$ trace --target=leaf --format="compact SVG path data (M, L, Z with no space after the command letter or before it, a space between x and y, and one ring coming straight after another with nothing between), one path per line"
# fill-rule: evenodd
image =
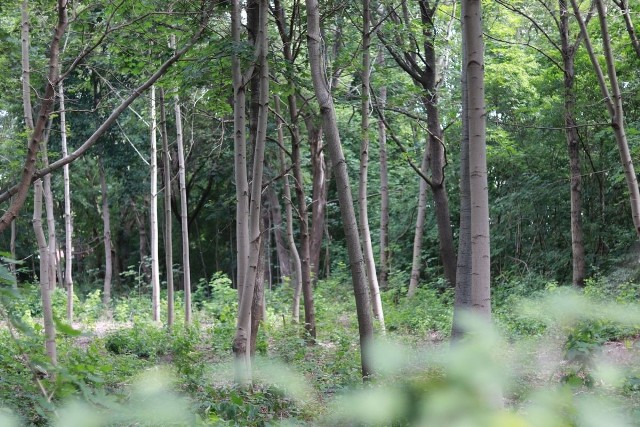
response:
M70 325L67 324L63 322L59 319L54 317L54 321L56 326L57 331L64 335L74 337L82 335L82 331L75 329Z

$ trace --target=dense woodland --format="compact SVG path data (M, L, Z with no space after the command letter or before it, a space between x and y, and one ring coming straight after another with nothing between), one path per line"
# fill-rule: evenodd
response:
M0 423L20 425L414 425L638 425L640 421L639 306L640 191L634 166L640 159L640 3L632 0L442 0L338 1L298 0L54 1L0 1L0 163L1 330Z

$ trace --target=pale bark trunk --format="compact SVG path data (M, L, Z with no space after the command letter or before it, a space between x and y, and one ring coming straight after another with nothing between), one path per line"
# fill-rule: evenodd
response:
M64 212L65 234L65 261L64 284L67 294L67 302L66 313L68 322L72 322L74 310L73 303L73 297L74 293L72 272L73 254L73 246L72 244L73 230L71 207L70 175L69 166L67 163L63 168L64 190ZM58 86L59 90L60 122L60 131L62 154L63 158L68 155L65 104L65 100L63 82L61 81Z
M47 229L49 249L48 251L49 259L47 263L48 267L49 280L48 281L50 288L53 292L56 286L57 260L56 254L57 250L55 227L55 221L53 201L53 195L51 183L51 176L50 174L43 177L43 192L47 224ZM46 144L48 143L48 138L44 138L42 150L42 158L44 166L48 165L48 153Z
M416 223L414 237L412 261L412 266L407 296L410 298L414 296L420 281L420 272L422 265L421 259L422 257L422 245L427 204L428 190L428 184L424 179L419 178L419 190ZM421 165L421 172L426 175L428 168L429 160L428 151L425 151Z
M239 301L241 301L248 264L249 250L249 190L247 174L246 133L246 121L245 116L246 104L245 80L242 74L240 59L238 54L232 54L232 67L234 98L234 164L236 192L236 216L237 272L236 283ZM241 40L241 2L237 0L232 0L231 26L233 44L239 47Z
M563 61L564 75L563 81L564 85L564 112L565 134L567 142L570 166L571 227L572 249L572 282L574 286L583 287L585 278L585 251L583 238L582 217L582 182L580 160L580 143L574 115L575 99L574 85L575 77L574 59L577 46L572 46L569 41L569 20L567 4L566 0L559 0L561 51Z
M158 176L157 153L157 136L156 97L155 84L150 89L150 144L151 148L150 157L150 207L149 211L150 225L151 269L152 309L152 319L156 322L160 322L160 291L159 268L159 258L158 201Z
M308 116L305 120L308 137L311 149L312 183L311 227L310 236L310 265L313 284L318 282L319 276L320 258L325 226L325 216L327 201L327 182L328 178L327 169L322 142L322 128L314 124L314 117Z
M251 311L251 325L250 348L250 355L252 358L255 356L257 339L260 322L265 320L264 314L265 304L264 305L265 274L267 266L266 252L268 247L267 242L261 239L260 252L259 256L258 267ZM264 233L264 228L261 232Z
M10 249L11 257L14 262L10 262L10 271L13 277L13 281L12 285L13 289L18 289L17 275L17 271L15 262L16 260L16 246L17 224L17 217L11 223L10 245Z
M373 372L367 347L373 339L373 326L365 271L356 218L354 210L348 173L337 126L337 121L332 96L324 72L325 68L322 53L322 40L320 30L319 4L317 0L306 0L307 20L307 40L310 66L314 89L323 120L323 128L333 167L348 252L354 290L359 328L361 359L361 368L363 379L367 379Z
M190 253L189 244L188 217L188 211L186 187L185 159L183 139L181 109L177 92L174 96L174 102L176 121L176 140L178 151L179 176L181 211L180 209L181 227L182 253L183 271L183 281L185 309L185 324L190 324L192 312L191 301Z
M462 131L460 153L460 224L454 304L454 309L451 334L454 341L460 339L464 332L461 322L461 314L472 308L472 300L471 296L472 290L472 266L471 255L472 251L471 240L471 214L469 164L469 132L468 109L467 60L467 51L465 39L462 37L461 81ZM461 16L464 17L466 12L466 1L461 1ZM464 20L461 20L462 32L464 34Z
M160 89L161 131L162 135L163 171L165 224L164 231L164 241L166 272L167 292L167 325L170 329L175 321L174 292L173 259L172 223L171 190L171 161L168 141L167 124L167 117L165 107L164 89Z
M388 284L390 256L389 239L389 194L388 171L386 141L386 128L382 120L378 120L378 133L380 168L380 256L378 281L381 289L386 289ZM384 84L380 89L377 101L380 114L384 117L384 109L386 105L387 95L387 88ZM384 56L383 49L379 48L376 64L380 67L384 66Z
M287 169L285 162L284 148L280 148L278 152L280 165L280 170L283 175L283 188L285 208L286 224L286 237L290 252L293 265L294 275L291 279L291 285L294 291L292 311L292 317L294 322L298 324L299 320L301 285L302 287L301 279L302 275L301 268L301 261L295 243L293 229L293 211L289 181L289 174L285 173ZM280 119L281 115L280 101L277 96L275 99L276 123L278 134L278 139L280 147L284 147L284 141L283 124Z
M491 314L490 287L490 245L489 222L488 183L486 157L486 133L484 87L484 47L482 31L482 25L481 4L480 0L466 0L466 8L464 16L464 35L467 48L467 62L463 65L467 68L468 96L469 143L471 219L472 273L472 306L477 313L490 320Z
M370 18L370 0L363 0L363 30L362 35L363 51L361 77L362 81L361 108L361 134L359 184L359 202L360 232L370 298L374 316L378 321L383 332L385 329L384 316L377 277L369 226L368 211L368 169L370 140L369 131L370 97L370 47L371 43Z
M110 225L110 215L106 180L104 166L102 158L99 158L99 167L101 191L102 203L103 233L104 242L105 260L104 285L103 300L106 312L110 313L109 306L111 298L112 272L112 249Z
M53 365L57 365L56 334L52 306L51 293L51 289L48 282L49 278L49 270L48 263L50 259L48 246L42 224L42 209L43 187L41 180L37 180L34 185L34 204L33 225L39 249L40 261L40 285L43 308L43 319L45 335L45 349Z
M250 237L250 244L248 269L245 275L241 300L239 306L237 327L233 343L236 383L246 386L251 384L251 350L250 346L251 328L251 311L253 303L255 286L259 268L261 236L260 229L261 200L264 154L267 130L269 87L269 72L267 58L268 49L267 32L268 4L266 0L258 0L259 14L258 34L256 35L257 59L259 70L259 93L258 103L259 107L252 174L253 180L251 189L249 225Z
M602 95L605 101L610 117L625 175L626 182L629 194L633 222L637 237L640 237L640 192L638 188L638 183L628 145L624 124L624 113L621 94L617 78L606 18L606 14L601 0L595 0L598 12L602 37L603 47L607 70L613 96L611 96L607 87L604 75L594 51L585 23L581 16L576 0L571 0L574 13L580 26L586 47L597 76Z

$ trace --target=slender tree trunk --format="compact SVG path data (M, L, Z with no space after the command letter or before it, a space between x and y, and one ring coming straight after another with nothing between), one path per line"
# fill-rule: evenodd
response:
M249 225L250 237L250 244L248 269L246 273L239 307L237 327L233 343L233 348L235 359L235 367L236 383L246 386L251 384L251 351L250 347L251 327L251 310L253 303L255 286L259 268L261 236L260 229L261 200L264 154L267 130L268 105L269 93L269 72L267 58L268 49L267 34L268 4L266 0L258 0L259 10L259 19L258 32L256 36L257 62L259 69L259 108L252 174L253 180L251 189Z
M356 218L354 210L348 173L337 126L337 121L332 96L324 72L325 68L322 53L322 43L320 27L319 5L317 0L306 0L307 20L307 39L309 59L314 89L321 113L323 122L323 128L333 166L350 264L355 297L359 329L361 357L361 368L363 379L367 379L373 372L367 347L373 339L373 326L364 264Z
M17 218L14 218L11 224L10 239L10 251L12 260L16 262L16 246L17 224ZM12 285L13 289L18 289L17 275L17 271L15 262L10 262L10 272L13 277L13 281Z
M585 44L598 79L599 85L608 110L611 121L625 175L629 195L633 221L637 236L640 236L640 193L624 127L624 113L621 94L617 78L606 18L606 13L601 0L595 0L599 18L602 37L603 47L609 81L611 85L612 97L609 92L604 75L594 51L585 23L581 16L576 0L571 0L573 10L581 29Z
M265 320L264 314L265 274L267 270L267 253L268 245L265 239L261 239L260 252L259 256L258 267L251 311L251 325L250 348L250 356L255 357L258 332L260 323L261 321ZM261 234L265 232L263 227Z
M43 177L43 192L47 224L48 240L49 247L48 254L50 258L47 263L49 278L48 282L52 292L56 287L57 257L56 255L57 249L55 227L55 221L53 201L53 195L51 183L51 176L50 174ZM43 141L42 154L43 163L48 166L48 153L46 145L48 142L48 138Z
M110 219L109 206L105 173L103 159L99 157L99 167L102 203L103 231L105 258L104 286L103 297L103 301L107 313L110 313L109 306L111 299L112 271L112 247L110 225Z
M274 188L271 184L267 190L269 212L273 222L274 237L279 268L281 277L291 277L290 258L286 247L285 238L282 233L283 225L281 207Z
M383 332L385 329L384 317L376 271L369 226L368 211L368 169L370 140L369 131L370 99L370 49L371 41L370 18L370 0L363 0L363 30L362 34L363 46L363 52L361 76L362 81L361 110L361 135L359 183L359 203L360 231L365 265L373 313Z
M631 11L629 3L629 0L614 0L614 2L620 9L623 15L627 31L631 40L632 45L639 59L640 57L640 41L637 34L631 19Z
M419 182L419 190L416 223L414 237L412 263L409 286L407 296L410 298L414 296L419 285L420 277L420 272L422 264L422 245L424 230L425 218L427 206L428 188L428 183L420 177ZM425 175L428 169L429 159L428 151L425 151L421 165L421 172Z
M580 160L580 143L574 114L575 100L574 84L575 76L574 62L576 47L569 43L569 14L566 0L559 0L561 49L564 72L564 114L565 132L569 156L570 166L571 233L572 241L572 264L573 270L572 281L574 286L583 287L585 278L585 253L582 223L582 182Z
M325 217L327 202L327 182L328 178L327 169L322 142L322 128L314 123L314 116L308 116L305 120L308 137L311 149L312 183L311 227L310 236L310 264L312 279L313 283L317 283L319 277L320 257L322 250L322 244L324 235L325 221Z
M151 123L150 130L150 143L151 147L150 158L150 208L149 212L150 224L151 267L152 308L152 317L154 322L160 322L160 290L159 267L159 241L158 218L158 184L157 145L157 136L156 97L155 84L150 89L150 119Z
M242 300L243 288L248 267L249 249L249 190L247 174L246 137L246 125L245 114L246 94L245 89L246 83L242 73L239 55L235 52L232 56L232 67L234 98L234 163L236 194L236 230L237 252L237 275L236 280L239 301ZM241 42L241 2L237 0L232 0L231 25L232 36L234 45L239 46Z
M179 174L180 196L181 208L180 212L181 222L182 250L183 274L183 278L185 310L185 324L190 324L192 311L191 304L190 252L189 245L188 214L186 184L185 159L183 139L181 110L177 92L174 96L174 101L176 121L176 140L178 151Z
M464 65L467 74L469 145L471 220L472 272L472 305L475 311L482 316L487 318L491 318L490 283L490 250L488 184L486 156L486 122L484 92L484 47L482 29L481 0L463 0L466 1L464 19L464 36L467 49L467 61Z
M286 173L287 168L285 163L284 146L284 139L283 124L281 120L280 100L276 95L275 99L276 123L278 134L278 139L280 148L278 152L280 165L280 170L283 177L283 188L285 208L286 224L286 238L289 248L293 265L294 275L291 279L291 285L294 291L292 314L293 321L298 324L299 320L300 302L302 269L300 257L295 243L293 229L293 210L289 180L289 174Z
M383 120L378 120L378 133L380 168L380 195L381 199L380 204L380 256L378 281L381 289L386 289L388 285L390 255L389 240L389 190L386 140L386 130ZM387 95L387 88L384 84L380 89L377 101L380 114L384 116L384 109L386 105ZM384 64L384 55L383 48L379 47L376 63L381 68Z
M471 240L471 207L469 157L469 135L468 104L467 64L468 58L466 43L466 38L462 38L461 78L462 130L460 152L460 224L454 304L454 309L451 334L454 341L460 339L464 332L461 323L461 314L472 308L472 266L471 255L472 251ZM464 17L466 13L466 1L461 1L461 16ZM464 35L464 20L461 20L462 31Z
M52 306L51 293L51 289L48 282L49 278L49 269L48 262L50 261L49 250L42 224L42 209L43 185L41 180L37 180L34 184L34 204L33 225L39 249L40 259L40 285L43 308L43 313L45 337L45 349L53 365L57 365L56 334Z
M165 260L166 268L167 296L167 325L170 329L175 321L174 292L173 259L172 221L171 192L171 161L168 141L167 124L167 117L165 107L164 89L160 89L161 132L162 133L163 173L165 222L164 233Z
M73 234L73 229L71 209L70 175L69 164L63 166L64 192L64 207L65 239L65 261L64 284L67 294L67 302L66 313L68 322L72 322L74 313L73 300L74 293L72 272L73 260L73 246L72 242ZM62 153L63 158L68 155L65 103L63 82L61 81L58 86L60 114L60 133Z

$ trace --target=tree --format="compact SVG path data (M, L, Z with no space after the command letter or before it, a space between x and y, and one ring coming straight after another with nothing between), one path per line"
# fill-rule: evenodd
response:
M73 243L72 245L73 231L71 208L70 175L69 163L63 166L64 180L64 212L65 234L65 262L64 285L67 292L67 306L66 313L68 322L73 321L73 299L74 293L72 272L73 252ZM61 80L58 85L58 92L60 111L60 133L62 153L63 158L68 155L65 105L64 84Z
M633 222L637 235L640 236L640 193L625 130L623 105L621 92L617 77L614 58L611 45L605 9L601 0L595 0L601 31L604 56L612 94L610 94L600 65L596 56L583 18L576 0L571 0L574 13L579 24L586 48L598 79L598 83L608 111L624 171L630 202Z
M337 187L339 202L349 259L355 298L359 328L361 359L361 370L363 379L367 379L373 372L367 347L373 339L373 330L366 277L357 223L354 210L348 173L339 135L333 100L324 72L325 68L323 62L319 7L318 0L306 0L307 22L307 41L309 61L315 94L319 105L322 118L323 129L330 155Z
M465 4L463 35L466 48L466 62L462 65L466 67L469 139L469 168L471 219L471 260L472 290L471 297L473 310L484 317L490 318L491 314L490 287L490 260L488 182L486 155L486 119L484 93L484 51L481 4L480 0L463 0Z
M157 139L156 96L155 86L152 86L150 92L150 144L151 148L150 155L150 192L149 197L150 203L149 210L151 258L151 277L152 299L152 317L154 322L160 322L160 290L159 267L158 207L158 190Z
M101 194L101 210L103 222L103 240L105 257L104 262L104 275L103 298L103 303L108 313L110 312L109 307L111 300L112 274L113 269L112 254L111 225L109 207L109 202L105 172L103 158L98 157Z

